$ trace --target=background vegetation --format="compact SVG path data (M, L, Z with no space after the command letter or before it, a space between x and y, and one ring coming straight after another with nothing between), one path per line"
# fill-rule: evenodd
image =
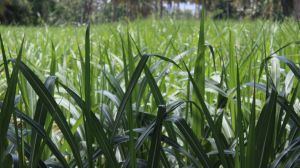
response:
M86 23L89 21L93 23L99 23L123 20L132 20L138 18L143 18L151 16L160 17L167 16L171 16L175 18L181 17L195 17L199 18L200 14L201 6L205 6L206 9L211 17L216 18L233 18L237 19L244 18L272 18L281 20L286 16L300 17L300 4L298 0L213 0L208 0L203 3L199 0L114 0L2 0L0 3L0 22L3 24L45 24L43 23L52 24L81 23ZM180 10L180 5L188 3L195 5L193 10L195 10L194 16L190 12ZM172 8L172 13L167 9Z

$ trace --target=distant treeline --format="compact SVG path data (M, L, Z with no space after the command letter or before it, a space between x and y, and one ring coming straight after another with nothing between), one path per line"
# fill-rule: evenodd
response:
M205 8L210 16L216 19L229 18L242 18L244 17L255 18L259 17L268 18L282 19L287 16L291 16L296 18L300 18L300 0L205 0L207 1L201 0L0 0L0 20L1 24L41 24L45 23L50 24L75 23L84 23L89 21L98 23L104 22L117 21L121 19L133 19L147 17L154 14L157 17L162 17L166 15L170 15L174 17L197 17L197 15L193 15L187 11L176 10L170 13L166 10L165 5L176 8L179 3L193 3ZM198 8L194 10L202 10Z

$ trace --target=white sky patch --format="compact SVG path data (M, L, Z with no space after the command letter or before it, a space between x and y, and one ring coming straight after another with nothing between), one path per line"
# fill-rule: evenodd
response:
M173 2L171 6L168 3L164 2L163 5L168 12L170 13L177 9L179 9L181 11L190 11L193 15L197 13L195 12L200 9L198 8L202 9L202 8L201 4L200 6L195 3L188 2L184 3L185 2L175 3Z

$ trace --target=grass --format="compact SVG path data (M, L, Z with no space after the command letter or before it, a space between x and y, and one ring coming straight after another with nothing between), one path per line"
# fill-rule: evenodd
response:
M300 78L299 58L300 48L300 28L297 22L290 20L280 23L262 20L250 21L223 21L203 20L201 23L193 20L145 20L128 23L116 23L101 25L91 25L79 27L0 27L1 36L0 41L1 48L0 73L0 162L5 166L17 165L21 167L190 167L262 167L295 167L300 166L299 158L300 96L299 82Z

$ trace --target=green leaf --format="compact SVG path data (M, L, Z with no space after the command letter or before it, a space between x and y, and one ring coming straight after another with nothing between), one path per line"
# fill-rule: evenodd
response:
M198 43L197 56L195 63L194 74L194 78L197 82L197 86L201 95L205 95L205 69L206 71L205 62L205 42L204 23L204 19L205 21L204 15L204 11L202 8L201 13L200 27ZM204 136L204 128L205 126L204 117L202 113L196 110L192 115L193 115L193 130L198 133L196 134L200 137ZM192 91L193 101L197 102L198 100L195 95Z
M252 98L251 111L249 125L249 130L247 142L248 142L247 145L246 162L246 166L249 168L251 168L255 166L255 149L252 147L255 146L255 131L256 113L256 109L255 111L256 103L255 101L256 97L256 88L254 85L254 89Z
M85 103L83 109L82 107L83 113L83 118L85 131L85 135L87 148L87 157L89 165L90 168L94 167L93 166L93 162L92 158L93 152L93 146L92 148L93 142L93 136L91 135L95 134L92 132L94 125L91 116L91 78L90 73L91 75L90 60L91 55L90 50L90 25L89 23L86 30L85 43L85 60L84 69L82 73L84 74L84 87Z
M0 117L0 162L2 165L5 158L5 152L7 145L7 141L6 136L11 118L12 113L13 113L15 102L15 97L17 89L17 85L19 69L19 65L21 61L22 51L24 42L24 38L23 38L16 62L14 66L13 71L8 83L9 83L5 96L1 110Z
M161 147L161 142L160 144L161 139L161 135L163 119L166 112L166 108L165 105L159 105L158 110L157 116L154 128L153 135L151 140L151 144L148 157L148 162L147 167L150 168L154 168L158 167L160 160L161 159L159 154Z
M32 153L30 159L30 167L34 167L33 168L37 167L38 162L40 159L41 155L43 151L43 147L41 147L41 138L43 137L38 136L38 134L33 130L32 132L31 139ZM38 123L41 127L44 127L46 123L46 118L48 113L48 109L47 108L40 98L39 98L37 103L36 108L34 115L34 121ZM51 76L47 78L44 84L48 91L52 94L53 94L56 78L57 77Z
M287 100L283 97L279 95L278 94L276 101L277 99L277 102L285 111L287 113L291 116L291 118L295 123L299 128L300 126L300 118L292 106L291 102L287 102L289 101ZM251 83L247 83L243 85L254 87L258 89L266 92L267 89L265 85L257 83L253 83L249 82Z
M17 117L22 119L23 120L32 127L33 130L43 139L44 139L45 143L47 144L49 148L60 162L61 162L64 167L69 167L62 153L56 146L48 136L46 132L40 124L33 120L29 117L24 114L18 110L15 109Z
M71 148L73 154L79 167L81 168L82 167L82 163L80 153L76 144L75 139L68 124L66 119L58 105L53 97L38 77L34 74L32 70L28 68L25 64L21 62L19 66L20 70L37 94L49 110L50 113L54 120L55 121L62 132L67 141Z
M4 64L5 74L7 82L7 84L8 84L10 76L9 75L8 64L6 55L4 47L2 37L0 33L0 40L2 55Z
M51 56L50 71L50 75L55 75L57 63L55 49L54 43L52 41L51 43L51 50L52 48L51 52Z
M289 144L288 147L287 147L279 154L278 155L271 165L271 166L269 167L274 168L280 167L280 163L284 161L284 157L288 158L290 161L290 157L286 155L290 155L288 154L294 151L292 150L296 150L300 143L300 137L298 137Z
M168 118L168 121L174 122L181 133L184 137L187 142L187 144L189 144L191 148L191 150L193 150L200 161L203 167L208 168L212 167L211 162L208 157L197 137L190 127L188 125L184 119L177 117L170 117L172 118Z
M10 131L10 129L7 133L7 138L11 143L15 144L19 143L16 141L20 141L21 137L19 135L18 139L20 140L17 140L17 138L13 131ZM24 148L24 155L28 158L30 158L31 154L31 149L29 145L25 142L23 140ZM41 168L47 168L46 164L41 160L39 160L38 166Z
M241 99L240 81L239 66L238 62L237 65L236 69L237 83L237 119L236 124L237 122L236 133L238 138L238 142L239 146L238 145L239 152L238 150L237 156L239 157L240 163L240 167L244 167L246 166L245 161L245 155L244 138L243 117Z
M271 94L264 107L258 120L256 128L256 166L254 167L262 168L267 167L269 158L271 153L270 153L273 143L273 138L275 122L276 104L277 94L273 89L271 93Z
M299 81L300 81L300 68L298 67L291 61L285 57L283 56L272 56L283 62L287 65L288 65L288 66L294 74Z
M113 146L110 144L106 134L101 123L99 121L93 112L91 112L92 123L94 123L93 127L91 128L95 134L94 134L97 141L100 146L101 150L102 149L105 156L108 161L109 165L113 167L118 167L118 163L115 157L113 150ZM79 96L78 94L77 94L72 90L63 84L59 82L59 83L69 94L75 101L81 109L82 108L83 108L85 103Z
M219 155L221 162L225 168L231 167L229 166L233 164L232 163L231 158L226 159L225 157L224 150L225 146L222 142L222 140L220 134L221 132L218 131L215 126L214 122L206 105L203 97L200 92L198 87L190 72L185 63L184 64L190 80L194 88L194 92L197 99L200 104L201 110L203 112L206 119L210 128L212 131L212 136L213 136L216 143L219 154Z
M118 108L118 110L114 124L113 129L113 134L114 136L116 132L119 124L123 116L124 111L127 103L129 100L135 86L143 70L150 55L143 55L134 72L129 82L129 84L124 95L120 105Z

